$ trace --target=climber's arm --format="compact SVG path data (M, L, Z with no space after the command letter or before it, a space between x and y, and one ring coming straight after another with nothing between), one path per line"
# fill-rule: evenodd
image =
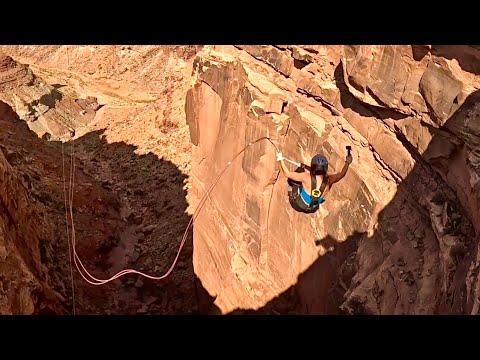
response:
M348 155L344 165L340 173L339 173L329 176L329 186L331 186L335 183L339 181L344 178L348 170L349 166L352 161L352 159L351 155Z
M300 173L289 171L285 164L284 160L282 159L280 160L279 160L281 168L285 176L294 181L301 182L304 178L305 173Z

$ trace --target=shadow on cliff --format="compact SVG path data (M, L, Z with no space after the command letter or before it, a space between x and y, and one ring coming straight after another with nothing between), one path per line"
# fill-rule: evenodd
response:
M173 262L185 230L191 217L186 213L187 207L185 181L187 177L176 165L151 153L143 155L136 153L138 147L121 142L109 143L103 129L89 133L65 145L68 155L73 142L76 159L76 166L96 180L98 186L118 197L122 208L119 212L123 224L118 233L108 237L94 249L95 256L102 256L102 262L98 262L94 269L90 263L90 270L97 274L102 273L105 278L124 268L133 268L158 277L165 273ZM160 282L134 275L126 275L119 280L101 287L106 295L114 302L114 306L105 298L101 298L95 287L84 283L79 274L75 271L76 282L83 282L82 290L85 312L132 314L197 314L209 313L214 309L213 300L194 273L192 258L193 246L191 229L177 264L170 276ZM78 233L77 238L78 245L88 243L88 233ZM82 259L88 255L79 253ZM77 214L77 222L81 221Z
M459 65L463 70L471 73L476 75L480 75L480 48L469 45L432 45L430 50L431 54L440 57L446 58L451 60L456 59Z
M350 92L345 82L344 77L343 68L341 64L335 68L334 75L336 85L340 91L341 97L340 102L344 108L348 108L363 116L369 117L373 116L384 120L390 118L396 120L400 120L405 118L409 115L402 114L396 111L387 108L379 107L363 103L352 94ZM376 98L374 94L370 91L370 95L379 103L383 103L380 99Z
M402 301L404 314L411 314L422 305L415 305L416 292L423 276L429 276L428 271L437 272L445 285L446 291L439 289L443 286L437 282L438 287L429 299L435 308L427 313L448 314L470 313L473 306L475 284L471 284L471 290L467 293L467 274L473 256L478 248L478 238L466 213L455 194L425 160L425 156L434 142L437 148L451 148L452 144L444 134L434 131L428 150L422 155L404 139L399 139L410 152L417 162L410 174L400 183L393 199L379 214L377 227L371 237L364 233L353 232L345 241L341 242L331 236L322 239L312 240L330 250L326 255L320 257L304 272L298 276L297 283L256 311L241 309L235 310L229 314L357 314L390 313L394 307L398 311L397 302ZM452 267L438 259L441 264L425 264L428 269L419 273L406 271L404 262L423 270L424 253L425 249L424 236L416 231L420 223L427 224L427 229L432 227L429 211L424 201L431 201L444 209L445 233L460 240L450 250L448 255L451 259ZM363 292L361 296L356 295L349 298L348 306L342 307L346 302L348 294L391 254L387 245L393 247L398 241L415 253L415 258L391 259L394 271L389 269L384 270L395 280L393 286L397 294L397 299L386 299L382 292L376 292L373 287ZM445 124L443 128L451 127L453 122L461 122L467 110L480 103L480 90L470 95ZM368 111L368 107L362 104L342 89L342 103L350 106L354 111ZM371 244L362 256L363 262L376 261L368 271L358 272L360 266L357 252L361 246ZM430 200L424 200L425 190L436 195ZM442 169L445 163L428 162ZM377 308L373 310L365 303L366 299ZM461 151L463 144L457 147L454 152ZM380 274L375 280L382 281ZM391 282L384 285L392 286ZM448 131L451 137L453 131Z
M30 106L33 107L37 106L40 104L48 107L48 110L55 108L57 103L61 101L63 98L63 96L61 92L57 90L60 87L54 87L52 91L48 94L42 95L40 99L32 102Z
M346 241L341 242L329 235L320 240L316 240L315 244L324 246L328 251L325 255L319 257L302 273L298 277L297 283L258 310L250 310L240 309L233 311L230 315L300 315L325 314L337 314L346 289L350 285L350 281L354 274L353 259L360 240L364 233L355 232Z

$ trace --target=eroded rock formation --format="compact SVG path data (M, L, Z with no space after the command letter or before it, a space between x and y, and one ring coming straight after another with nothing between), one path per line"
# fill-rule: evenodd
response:
M478 50L470 47L404 46L277 46L210 46L201 51L194 64L197 81L187 95L186 110L193 150L193 193L198 201L226 164L245 146L263 136L274 138L287 158L307 163L316 152L323 152L329 159L332 172L339 171L343 165L346 144L353 147L354 160L345 179L336 185L316 215L297 214L288 204L286 179L279 171L273 146L266 141L252 145L230 166L208 199L195 224L194 243L194 261L196 272L222 312L246 309L277 313L362 313L389 314L478 313L478 256L479 209L478 97L479 77L471 60L479 56Z
M50 313L58 313L64 311L62 304L64 298L58 293L54 291L48 282L48 270L44 263L46 254L42 245L48 242L51 229L37 207L33 205L28 188L33 192L31 177L26 173L19 173L11 164L22 162L31 163L35 160L31 157L23 157L19 149L9 146L7 138L11 138L15 136L16 129L22 125L10 107L4 103L0 101L0 123L2 127L0 149L0 267L0 314L29 314L45 312ZM23 184L29 184L26 188Z
M68 136L73 129L84 126L92 121L99 106L95 97L88 97L84 99L76 98L62 92L60 84L49 85L35 76L27 65L18 63L10 57L0 53L0 99L9 104L22 119L28 122L30 128L41 136L56 139L63 136Z

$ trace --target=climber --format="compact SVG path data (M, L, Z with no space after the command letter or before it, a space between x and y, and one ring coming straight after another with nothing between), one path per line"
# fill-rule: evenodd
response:
M313 213L317 211L320 204L325 201L325 196L329 191L334 183L338 182L345 176L349 166L353 159L351 153L351 147L347 145L347 154L345 164L339 173L328 175L328 161L325 156L318 154L312 158L310 167L303 164L298 164L298 168L293 172L288 170L285 164L283 155L279 150L277 153L277 161L280 161L281 168L283 172L288 179L289 189L288 193L290 203L295 210L304 213Z

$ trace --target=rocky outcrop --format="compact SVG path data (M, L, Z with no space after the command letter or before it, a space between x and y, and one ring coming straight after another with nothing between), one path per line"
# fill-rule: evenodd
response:
M389 218L403 209L411 220L404 221L408 228L399 232L400 226L389 220L379 221L379 244L392 243L390 238L382 233L384 228L405 235L414 242L413 251L409 242L399 247L398 252L409 251L405 257L416 260L399 272L401 281L405 282L405 277L410 275L408 304L400 297L396 304L386 308L383 300L374 300L368 295L375 283L380 283L396 266L393 256L378 256L376 262L380 265L373 271L360 268L354 280L366 279L351 289L344 307L352 311L353 304L360 300L371 312L405 311L425 313L477 313L479 301L475 284L478 274L478 234L480 230L480 209L478 136L479 78L477 74L462 69L459 63L463 63L465 53L477 52L471 48L458 47L452 61L442 56L442 48L431 48L411 46L383 47L360 46L345 48L346 57L344 63L345 79L349 89L357 98L382 109L386 108L409 116L393 121L385 119L390 128L398 133L398 137L417 159L417 164L400 185L394 199L380 215ZM398 281L380 290L384 292L393 288L401 294L402 290ZM416 272L420 279L410 276ZM378 310L374 310L376 301Z
M472 66L465 65L477 50L462 46L455 51L429 46L213 46L203 48L194 64L197 81L187 95L185 107L193 146L193 194L198 201L231 159L245 146L266 135L279 144L284 156L305 163L318 151L329 157L332 172L339 171L343 165L346 144L353 147L354 160L344 180L336 185L316 215L298 214L288 205L286 180L275 161L275 149L267 140L252 144L228 168L209 197L195 223L194 244L194 261L196 272L222 312L247 309L278 313L372 313L376 314L425 313L478 313L478 246L479 218L478 122L476 118L478 77Z
M431 49L424 46L379 46L345 47L345 64L346 82L351 93L361 100L378 107L390 109L402 114L410 115L390 125L393 130L397 131L422 154L424 159L432 165L455 191L460 200L473 219L480 219L478 199L478 179L480 154L478 154L479 134L478 122L475 118L478 95L473 94L480 86L480 78L477 73L463 70L460 64L471 63L480 56L480 51L468 47L460 46L453 53L453 60L449 61L444 53L445 47L435 46ZM480 231L480 222L474 222L477 231Z
M15 61L10 57L0 53L0 90L3 92L10 90L18 86L32 85L34 81L34 77L32 73L28 67L24 65L20 64Z
M202 46L142 46L138 45L98 46L19 46L6 45L0 47L0 51L14 59L17 64L25 64L26 68L31 70L42 85L18 88L14 97L10 91L4 99L26 120L32 120L36 117L26 117L28 112L40 117L28 125L41 137L45 130L38 126L46 116L52 121L47 122L51 129L52 140L60 132L69 138L69 129L56 127L56 120L67 122L68 126L73 126L77 138L91 131L103 130L108 142L121 142L138 147L137 153L147 154L150 152L161 158L168 160L189 173L191 151L189 142L188 127L185 122L184 106L186 93L191 84L193 56ZM46 109L42 102L55 106L44 113Z
M50 85L35 76L27 65L20 64L8 56L0 54L0 99L9 104L23 120L27 121L31 129L41 136L56 139L63 136L69 136L71 130L86 125L92 121L99 106L96 98L90 96L84 99L72 97L69 93L64 94L60 85Z
M42 310L49 306L59 305L60 299L45 282L45 270L41 265L40 258L39 239L43 236L32 231L28 232L16 229L14 224L23 223L26 229L42 229L44 225L36 213L32 218L32 212L28 205L28 200L26 193L2 152L0 150L0 176L2 184L2 190L0 194L0 201L2 209L2 215L0 219L0 257L1 261L0 270L1 277L0 286L0 314L31 314Z
M45 241L48 237L47 227L43 219L34 207L30 206L30 200L19 176L9 163L16 160L17 153L5 148L3 143L0 149L0 254L0 314L31 314L41 312L57 312L62 310L62 297L47 284L47 270L41 260L40 242ZM14 115L5 103L0 102L0 116L3 122L5 118ZM13 136L14 132L10 132L8 136Z

